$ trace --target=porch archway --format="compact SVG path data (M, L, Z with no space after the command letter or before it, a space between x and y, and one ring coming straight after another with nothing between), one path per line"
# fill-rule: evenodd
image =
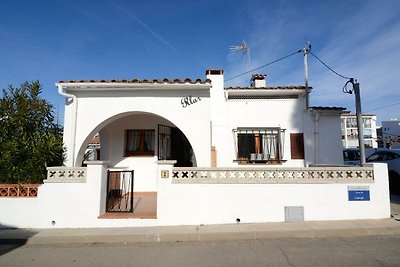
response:
M123 124L127 121L134 121L139 123L132 124L126 127L136 129L154 129L154 156L157 156L161 160L166 159L177 160L176 166L185 167L197 166L195 152L189 140L184 132L175 124L169 120L157 114L146 112L132 111L118 114L106 119L95 127L91 132L87 134L78 151L75 162L75 166L80 166L83 162L86 149L93 136L100 132L101 137L100 160L106 160L111 161L112 166L119 160L111 157L113 156L102 148L112 145L110 140L117 138L121 139L121 136L115 136L115 133L108 130L116 125ZM163 137L164 134L169 134L169 143L165 144ZM167 149L168 144L169 146L169 155L161 155ZM169 131L165 132L161 131L162 127L168 127ZM126 144L126 136L123 136L124 140L117 144ZM144 127L140 122L142 120ZM161 145L163 145L164 150L162 149ZM151 121L152 125L148 123Z

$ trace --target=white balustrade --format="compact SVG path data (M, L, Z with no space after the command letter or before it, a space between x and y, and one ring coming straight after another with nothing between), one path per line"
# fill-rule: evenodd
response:
M44 183L85 183L86 181L86 176L87 168L85 167L48 167L47 170L47 179L44 180Z
M303 184L340 183L374 183L373 167L350 167L344 166L342 167L319 167L297 168L208 168L178 167L173 168L172 177L172 183L179 183L198 184L202 183L211 184L294 184L298 183Z

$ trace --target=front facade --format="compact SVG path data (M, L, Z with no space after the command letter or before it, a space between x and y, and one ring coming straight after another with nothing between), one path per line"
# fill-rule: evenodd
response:
M341 120L342 140L343 148L359 148L358 142L358 138L357 119L355 114L341 114ZM378 148L377 136L376 115L363 114L362 117L364 132L363 134L365 147L370 148Z
M292 221L370 219L387 218L390 214L390 206L386 164L376 164L363 167L343 166L340 124L344 108L332 107L307 107L309 92L304 86L267 86L264 75L253 75L250 87L224 87L223 70L207 70L205 79L165 80L119 80L61 81L57 85L60 94L65 97L64 141L67 151L66 166L48 168L48 178L36 189L36 198L11 198L18 193L15 188L0 189L0 227L58 228L69 227L114 227L215 224L240 222L247 223ZM100 158L94 161L85 161L85 152L96 135L100 141ZM3 191L11 196L2 198Z
M60 93L66 96L66 102L64 140L67 148L67 166L74 167L82 166L85 151L90 141L98 132L101 142L100 160L109 162L109 169L135 169L135 185L138 191L154 191L156 178L154 171L159 160L176 160L175 167L243 167L254 166L279 167L303 167L313 164L339 164L343 162L340 143L340 118L343 108L314 107L307 109L306 104L307 93L304 86L265 86L265 75L254 75L252 79L253 86L224 88L223 70L207 70L205 80L183 80L79 81L65 81L58 83ZM322 142L328 138L331 142Z

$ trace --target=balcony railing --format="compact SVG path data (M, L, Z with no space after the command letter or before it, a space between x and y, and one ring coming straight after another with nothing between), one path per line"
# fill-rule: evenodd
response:
M370 183L374 182L373 167L344 167L320 167L298 168L276 168L272 169L262 168L188 168L180 167L173 168L172 183L176 183L199 184L203 183L208 184L298 184L314 184L337 183Z
M47 179L44 180L44 183L85 183L86 181L86 172L87 168L85 167L48 167L47 170Z

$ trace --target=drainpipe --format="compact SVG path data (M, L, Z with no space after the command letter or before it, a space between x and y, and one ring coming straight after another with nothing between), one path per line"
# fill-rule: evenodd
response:
M75 152L76 132L77 112L78 105L77 98L75 95L64 92L63 89L62 85L58 84L57 85L58 89L58 93L62 96L66 97L67 98L73 98L74 108L73 120L71 130L72 141L71 152L72 156L71 163L71 167L75 167Z
M319 146L318 142L319 138L319 118L320 114L318 112L314 112L315 117L314 120L314 164L318 164L317 163L319 159L318 154Z

